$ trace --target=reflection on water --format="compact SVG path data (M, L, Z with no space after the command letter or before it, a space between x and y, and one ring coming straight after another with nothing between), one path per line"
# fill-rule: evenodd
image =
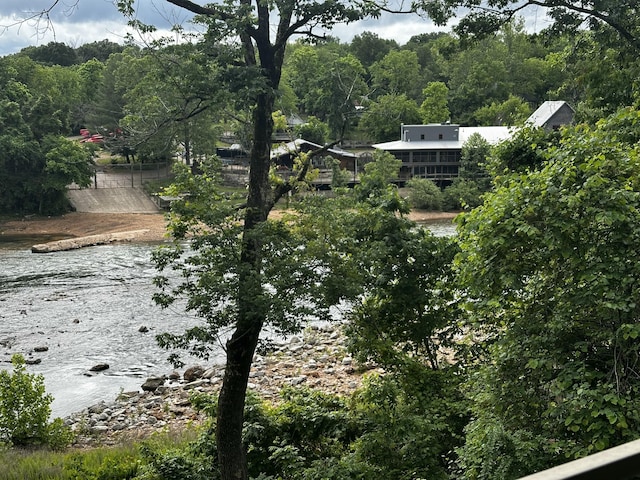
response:
M438 219L436 220L431 220L420 222L419 223L427 228L436 236L452 236L456 234L456 225L453 221L453 219Z
M116 244L48 254L34 254L29 250L32 244L47 241L41 237L0 243L0 368L7 366L13 353L22 353L28 360L40 360L39 364L28 366L30 372L44 374L47 391L55 397L52 407L54 416L64 416L104 399L113 399L121 391L137 390L147 376L169 373L172 367L166 360L168 352L156 346L155 335L164 332L178 333L197 323L197 319L178 308L162 310L150 300L156 288L151 284L155 271L149 257L156 245L136 244ZM427 223L428 227L438 235L453 235L454 227L450 220ZM88 377L89 369L99 363L108 363L110 369ZM33 350L37 347L48 347L47 351L38 353ZM147 326L149 333L139 332L141 326ZM215 361L223 361L221 352Z

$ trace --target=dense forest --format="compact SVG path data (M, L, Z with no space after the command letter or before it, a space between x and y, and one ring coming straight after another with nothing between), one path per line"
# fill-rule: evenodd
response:
M250 52L222 41L229 32L216 25L218 10L202 10L208 34L182 42L159 40L145 47L99 42L74 49L58 43L29 48L0 60L0 211L61 211L67 183L87 184L93 146L66 139L84 129L103 135L105 148L126 161L147 162L182 154L170 192L177 197L169 218L176 244L155 252L157 303L166 308L186 299L186 308L202 318L202 326L178 335L160 335L159 342L205 358L222 330L234 332L226 344L227 365L220 399L197 399L214 420L195 441L176 447L146 445L119 478L390 479L450 478L512 479L640 437L639 313L640 167L637 45L606 24L567 32L552 28L532 35L515 19L494 32L470 37L457 32L419 35L402 46L367 31L346 44L332 38L289 43L278 67L277 48ZM344 140L383 141L398 138L400 123L452 122L467 125L520 125L537 105L548 99L564 99L576 108L576 124L553 132L524 127L499 146L476 145L463 152L462 179L483 192L478 205L458 216L456 238L437 238L407 219L409 205L393 184L401 163L387 153L376 154L353 190L336 185L334 196L294 195L281 219L267 221L268 213L285 194L305 192L311 154L299 156L290 182L268 170L268 156L261 147L277 129L324 144ZM373 361L386 374L369 376L363 388L348 399L302 389L283 392L281 404L271 405L245 393L254 351L270 347L259 336L265 326L282 335L299 333L309 319L327 320L333 307L340 305L352 355L363 364ZM236 197L220 189L219 138L228 131L252 154L252 177L246 194ZM285 119L295 114L308 123L289 128ZM196 159L200 169L187 168ZM267 119L259 113L270 106Z
M615 50L591 30L569 35L555 35L551 32L528 34L520 21L511 21L496 34L471 42L449 32L418 35L402 46L367 31L345 44L331 37L311 44L300 40L288 46L275 108L288 118L295 114L306 122L289 133L320 144L331 141L381 142L398 139L400 124L449 122L465 125L518 125L544 100L559 99L569 102L577 111L577 121L591 123L633 102L637 64L632 48ZM0 196L0 212L60 213L65 207L62 195L66 183L86 184L90 173L85 166L88 156L73 143L64 143L60 136L78 135L81 128L106 137L105 146L113 155L144 162L168 159L180 152L186 161L214 154L222 132L231 132L248 151L251 143L249 89L242 74L233 65L234 52L208 39L181 43L160 42L145 47L116 44L106 40L72 48L59 42L28 48L0 59L2 116L0 177L6 187ZM56 154L62 146L74 150L73 156ZM214 87L228 83L230 90Z

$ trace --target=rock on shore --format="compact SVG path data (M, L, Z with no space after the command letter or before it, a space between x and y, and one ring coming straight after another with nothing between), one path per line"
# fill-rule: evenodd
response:
M193 392L217 394L222 381L224 366L197 365L187 369L183 375L175 372L167 376L147 380L145 391L121 393L114 401L99 403L67 417L65 421L78 435L76 443L80 446L116 444L124 440L145 438L154 432L166 430L182 430L189 424L199 424L205 418L191 407L190 397ZM372 368L363 366L356 367L344 348L344 338L339 326L309 327L302 338L294 336L266 356L256 355L249 379L249 388L257 392L268 401L277 402L282 388L288 385L304 385L330 393L349 394L361 386L363 372Z
M55 241L42 244L33 245L31 249L32 253L48 253L71 250L91 246L108 244L116 242L131 241L144 234L149 230L135 230L124 232L112 233L93 235Z

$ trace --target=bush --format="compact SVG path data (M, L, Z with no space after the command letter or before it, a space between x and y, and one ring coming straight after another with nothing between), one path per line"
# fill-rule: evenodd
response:
M445 188L443 196L444 198L443 204L446 211L456 211L472 209L482 204L482 193L476 182L472 180L456 178L451 185Z
M22 446L38 444L48 445L53 448L61 448L69 444L73 438L70 431L59 418L48 424L51 411L50 407L53 397L45 392L43 375L30 374L26 372L25 361L22 355L17 354L12 357L13 373L4 370L0 372L0 442L16 446Z
M439 210L442 208L443 200L443 194L440 189L432 180L421 178L413 178L406 183L409 190L408 198L409 202L413 208L428 210Z

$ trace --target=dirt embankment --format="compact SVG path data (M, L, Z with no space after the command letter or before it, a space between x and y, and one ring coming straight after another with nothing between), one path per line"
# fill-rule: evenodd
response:
M141 241L161 241L167 238L166 221L164 214L97 213L84 213L74 212L56 217L32 217L16 219L0 219L0 242L3 235L9 236L22 235L36 236L41 235L75 237L131 231L142 231L134 240ZM436 212L412 211L409 217L413 220L420 221L453 219L456 214L448 212Z
M6 219L0 220L0 242L3 235L10 236L20 235L31 236L41 235L75 237L132 231L141 231L135 240L142 241L161 241L166 238L166 221L163 214L94 213L82 213L75 212L55 217L35 217L16 219Z

